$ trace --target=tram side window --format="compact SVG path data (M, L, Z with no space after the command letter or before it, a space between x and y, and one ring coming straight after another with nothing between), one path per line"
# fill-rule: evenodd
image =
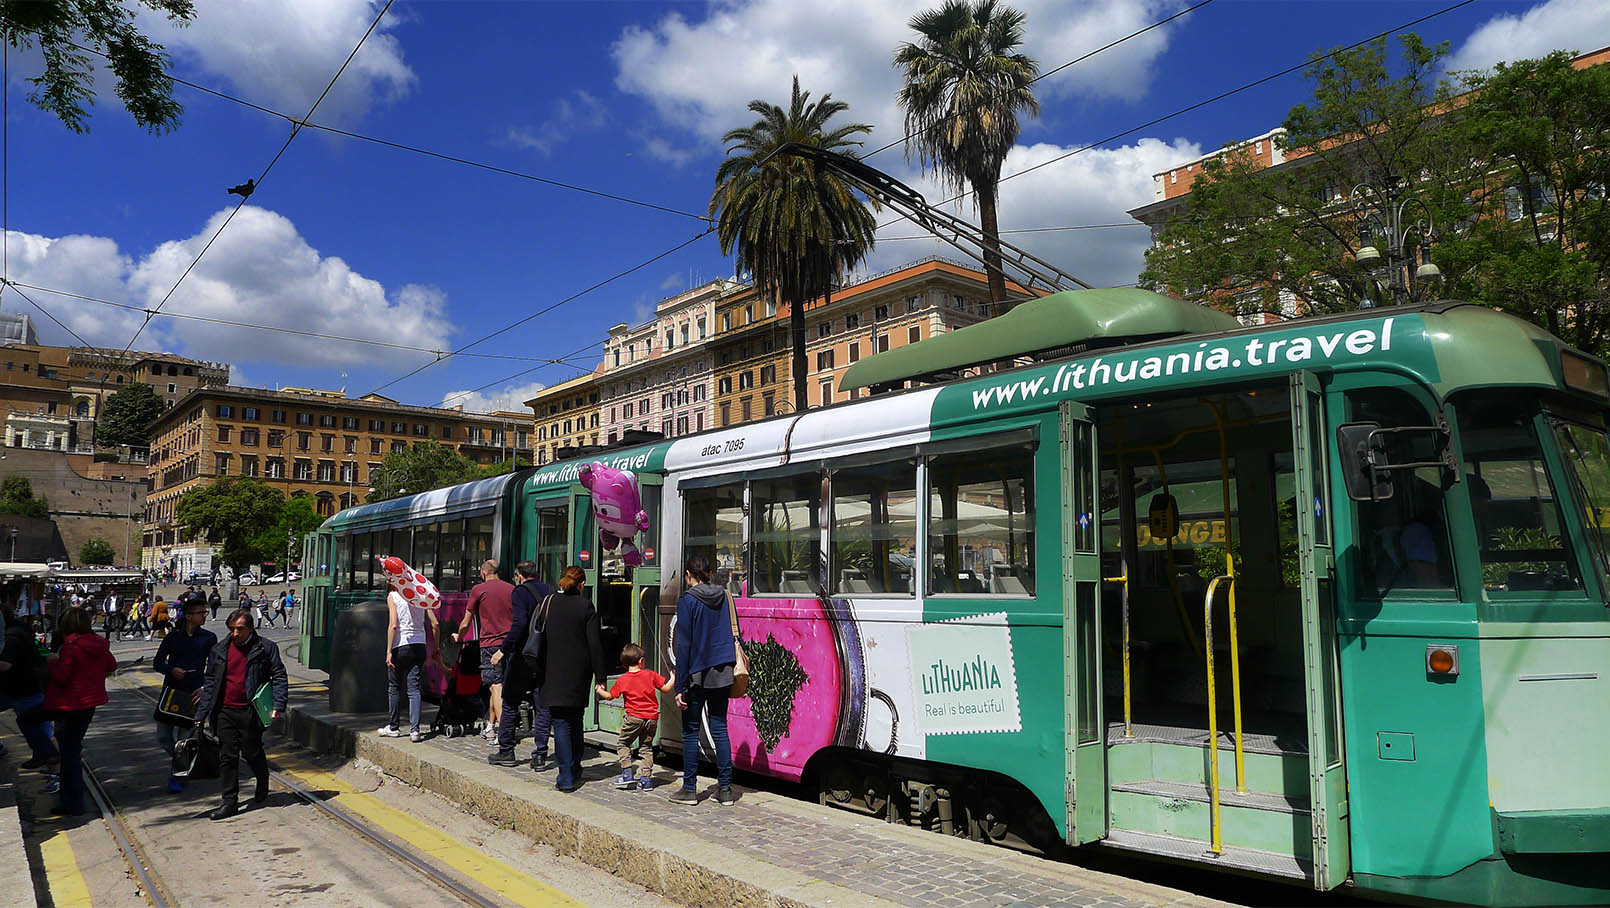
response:
M374 562L373 541L372 534L364 533L352 536L352 549L353 553L351 589L356 590L368 590L373 588L371 577Z
M1377 502L1359 502L1355 504L1358 533L1358 584L1361 595L1379 597L1406 590L1450 590L1453 586L1453 568L1445 503L1445 482L1441 468L1428 467L1394 473L1395 492L1392 498ZM1376 388L1348 392L1347 399L1350 422L1376 422L1384 428L1432 425L1428 411L1410 395L1398 389ZM1438 458L1430 433L1403 433L1386 437L1391 462L1430 461Z
M684 494L684 536L685 556L702 555L708 560L714 573L713 581L724 586L733 594L741 594L745 577L743 561L743 487L740 483L718 487L688 490Z
M640 488L643 509L649 520L649 529L640 533L638 537L638 546L643 558L643 567L652 568L659 568L659 539L661 528L661 516L662 486L642 484Z
M437 573L438 561L438 548L441 524L420 525L414 529L413 550L413 560L411 564L419 574L439 586Z
M751 546L753 557L752 591L791 596L812 596L815 592L814 578L818 569L821 533L819 521L823 474L813 471L798 475L750 482L752 527Z
M472 574L463 563L464 553L463 521L447 521L440 525L439 559L440 571L440 578L437 583L439 590L444 593L462 591L462 577Z
M464 553L464 576L469 579L472 586L480 564L493 557L493 518L489 515L469 518L465 522ZM510 566L503 566L503 574L507 577L512 577Z
M937 594L1005 595L1032 596L1035 592L1034 563L1035 525L1032 448L1025 445L937 456L929 461L928 559L930 564L930 591Z
M917 494L915 461L908 461L835 470L831 480L833 510L831 579L833 592L841 594L910 594L914 591L913 578L917 528L916 513Z
M1534 404L1520 395L1494 394L1459 402L1462 449L1476 527L1481 541L1482 586L1492 594L1545 590L1580 590L1583 582L1562 526L1562 514L1542 456L1533 421Z
M560 575L570 562L569 531L568 523L570 510L568 502L561 501L537 508L537 548L535 561L542 582L552 585L556 583Z

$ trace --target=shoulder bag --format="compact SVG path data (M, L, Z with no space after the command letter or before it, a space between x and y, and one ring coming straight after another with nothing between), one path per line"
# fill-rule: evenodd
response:
M540 682L544 674L546 649L545 630L553 593L546 597L532 616L528 628L528 634L521 652L522 658L531 675Z
M735 603L728 593L727 603L735 653L734 678L729 694L732 697L744 697L748 692L750 679L748 662L743 648L737 620Z
M192 701L192 692L179 690L169 681L165 681L160 692L152 717L158 723L175 726L193 726L195 721L194 712L195 706Z

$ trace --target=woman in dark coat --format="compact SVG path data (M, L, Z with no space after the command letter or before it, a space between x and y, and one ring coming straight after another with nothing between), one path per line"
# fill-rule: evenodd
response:
M601 648L599 619L594 604L584 595L585 573L579 566L566 567L558 581L559 593L549 599L544 638L544 671L540 686L539 703L551 713L558 774L555 787L566 792L575 791L580 785L584 709L589 705L592 687L605 681L607 669Z

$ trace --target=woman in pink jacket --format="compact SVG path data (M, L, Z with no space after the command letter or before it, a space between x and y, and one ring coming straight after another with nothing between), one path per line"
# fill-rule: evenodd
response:
M47 659L50 676L42 707L56 719L55 728L61 764L59 803L50 811L57 815L83 815L86 811L82 771L83 741L96 707L109 702L104 680L118 666L106 641L94 632L90 613L81 607L67 609L60 621L59 630L62 640L60 651Z

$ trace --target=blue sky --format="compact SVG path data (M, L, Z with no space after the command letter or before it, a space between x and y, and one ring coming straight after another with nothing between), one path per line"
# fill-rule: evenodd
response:
M809 89L851 102L850 117L874 124L870 148L901 136L891 56L918 4L868 4L861 0L724 0L718 3L397 1L314 117L313 121L702 215L707 208L723 130L750 122L748 98L785 103L792 73ZM390 341L431 350L453 349L697 236L698 219L581 194L317 131L304 131L164 307L164 311ZM88 135L76 135L24 100L38 51L12 51L7 82L6 163L7 272L11 280L149 308L161 300L237 201L224 190L260 172L286 138L287 122L180 86L185 120L175 133L153 137L136 128L103 84ZM1045 111L1028 124L1005 169L1009 174L1300 62L1311 51L1350 43L1442 9L1452 3L1215 0L1204 8L1052 76L1036 86ZM142 20L173 54L177 76L300 117L380 9L368 0L199 0L195 22L179 30L156 18ZM1003 229L1123 223L1125 210L1150 202L1150 173L1277 125L1309 87L1294 74L1074 156L1002 185ZM431 355L158 316L135 345L234 364L237 384L342 387L362 395L433 359ZM647 318L655 301L733 270L712 236L471 349L477 353L556 359L600 340L607 325ZM1429 41L1450 41L1459 67L1610 42L1610 5L1598 0L1482 1L1416 26ZM1028 14L1026 49L1046 70L1186 7L1179 0L1036 0L1014 4ZM576 375L576 366L550 365L516 377L534 362L455 356L383 390L410 404L520 405L537 387ZM1148 237L1140 227L1020 234L1022 243L1098 285L1134 281ZM27 293L89 343L123 347L142 320L138 313L31 290ZM882 231L873 271L941 251L900 224ZM870 162L944 199L895 147ZM76 341L10 290L0 305L32 314L46 342Z

